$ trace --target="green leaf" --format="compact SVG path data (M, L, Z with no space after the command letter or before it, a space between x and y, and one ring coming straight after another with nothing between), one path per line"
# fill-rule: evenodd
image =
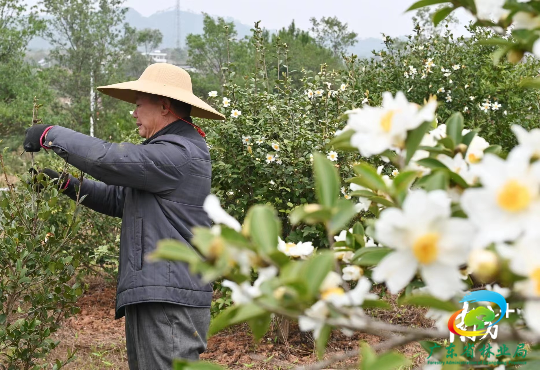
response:
M430 127L431 122L426 121L414 130L408 132L407 138L405 143L406 151L405 165L407 165L419 146L425 134Z
M411 361L403 355L393 351L385 353L378 357L370 369L377 370L393 370L411 365Z
M379 190L387 192L387 188L385 183L381 176L379 175L374 167L366 163L360 163L360 164L353 166L353 170L359 175L361 180L365 185L359 184L373 190ZM357 179L359 178L347 179L356 183L353 179Z
M155 250L147 255L147 258L152 261L155 260L167 260L187 262L187 263L192 264L202 261L201 256L191 247L183 243L176 240L169 239L165 239L159 241Z
M362 341L360 350L361 356L361 370L367 370L371 369L376 360L376 354L374 350L370 347L368 343Z
M448 170L448 167L438 160L434 158L425 158L418 161L417 160L417 164L421 165L421 166L432 169L444 169Z
M270 326L271 320L271 313L266 313L247 321L251 329L256 341L260 340L267 332Z
M317 198L320 204L327 207L333 207L338 199L340 190L340 182L337 170L329 159L320 153L314 152L314 161L313 161L315 180L315 186Z
M326 149L330 149L332 147L336 150L349 151L353 151L358 152L358 148L351 146L350 141L351 137L356 132L353 130L347 130L342 133L336 137L335 137L327 144L325 146Z
M211 321L208 332L209 337L217 333L230 325L231 325L231 321L235 315L239 307L240 306L230 306L223 310L215 317Z
M372 200L371 201L382 205L386 207L395 207L396 205L391 201L383 197L379 196L373 196L369 197L365 197L370 200Z
M432 5L445 3L449 3L451 1L445 0L421 0L419 1L418 1L408 8L406 11L407 12L418 9L424 7L430 6Z
M524 78L524 79L520 81L519 86L523 88L532 88L536 89L540 88L540 78Z
M420 172L414 171L406 171L398 174L394 179L392 184L397 193L408 189L409 189L410 186L418 176Z
M338 199L336 206L333 211L333 214L328 225L330 234L334 234L342 229L356 214L355 207L353 203L347 200L343 199Z
M202 361L191 361L187 360L173 359L173 370L226 370L227 368L218 365L213 363Z
M454 143L452 138L448 137L446 137L439 140L440 145L441 144L443 144L444 147L448 149L453 153L455 147L455 143Z
M447 137L450 137L455 145L459 145L462 141L462 133L464 126L464 119L461 113L458 112L453 114L446 122L447 128L446 133L447 131Z
M305 281L307 285L309 294L312 296L317 296L319 292L319 288L328 273L333 267L334 261L334 257L332 252L323 252L308 260L303 264L302 272L301 276Z
M433 22L435 27L442 21L451 13L456 9L452 6L453 7L445 7L441 9L438 10L433 14L432 19Z
M363 308L372 308L387 309L391 309L392 307L390 304L382 300L365 300L362 305Z
M449 176L452 181L461 187L465 189L469 187L469 184L458 174L454 172L450 171L448 171Z
M430 307L444 311L453 312L460 309L450 301L444 301L429 295L411 295L409 296L405 296L399 299L398 303L402 305L411 305L425 307Z
M256 205L251 207L246 217L249 218L249 228L251 237L254 243L259 247L261 252L267 255L271 254L277 250L278 240L278 236L281 232L281 227L279 220L275 215L274 209L270 206L264 205Z
M474 130L473 130L469 132L464 136L463 135L462 143L468 147L476 135L478 133Z
M321 359L324 355L326 347L327 344L330 337L331 331L331 327L327 325L324 325L320 331L319 335L316 339L316 346L318 358Z
M423 188L428 191L438 190L440 189L445 190L448 188L449 180L449 176L448 171L439 170L435 170L429 175L424 177L422 184Z
M483 153L490 153L498 155L501 153L502 149L503 148L499 145L491 145L483 151L485 152Z
M372 266L377 264L387 255L393 251L393 249L384 247L371 247L367 248L363 248L356 251L352 259L354 264L364 266Z

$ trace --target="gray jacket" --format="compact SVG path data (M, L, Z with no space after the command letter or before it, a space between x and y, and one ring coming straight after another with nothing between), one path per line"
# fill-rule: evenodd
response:
M211 163L208 148L205 141L193 127L181 121L175 121L140 145L125 143L110 143L56 125L47 133L46 144L69 163L101 181L83 180L80 195L87 195L82 204L94 210L108 215L122 218L115 320L125 315L124 306L140 302L161 301L196 307L209 307L212 299L212 284L203 284L198 277L190 274L187 264L169 261L149 262L143 258L147 253L154 250L159 240L169 238L178 240L189 245L192 236L191 229L195 225L210 226L210 220L202 206L211 186ZM79 185L78 180L71 175L70 180ZM75 194L68 194L73 199Z

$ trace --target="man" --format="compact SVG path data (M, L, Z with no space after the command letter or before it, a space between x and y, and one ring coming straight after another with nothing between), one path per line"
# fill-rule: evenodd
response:
M191 229L195 225L210 226L210 221L202 206L211 186L211 162L203 131L192 123L190 116L222 120L223 116L193 94L190 75L180 68L167 63L149 65L138 80L97 88L103 93L137 105L133 114L142 137L146 138L142 145L109 143L59 126L35 125L27 130L23 148L29 152L37 152L42 147L51 149L69 163L100 181L82 180L47 169L42 171L61 182L66 194L73 199L84 196L82 204L101 213L122 218L115 320L125 316L126 340L129 368L143 370L170 369L174 358L197 359L206 347L206 334L209 327L212 286L190 274L185 263L167 261L149 262L143 257L153 250L160 239L175 239L188 244L192 236Z

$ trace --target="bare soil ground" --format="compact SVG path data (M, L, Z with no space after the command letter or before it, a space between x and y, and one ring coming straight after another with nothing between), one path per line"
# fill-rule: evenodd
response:
M92 277L87 280L89 288L76 304L82 309L80 313L73 317L64 321L61 329L53 335L53 339L60 340L60 344L50 355L47 360L51 363L57 358L66 360L68 351L77 351L75 360L66 366L66 369L88 370L93 369L128 369L125 344L124 319L114 320L115 286L100 278ZM221 332L209 339L207 351L200 358L233 369L290 369L296 366L317 362L317 358L314 352L314 344L311 336L300 332L297 325L293 323L290 328L290 334L287 343L278 343L277 330L271 330L259 343L255 343L247 325L238 325ZM378 310L371 313L385 321L427 327L433 324L425 319L422 310L399 307L391 300L394 309L382 312ZM358 348L360 340L373 344L380 342L378 337L357 332L349 338L337 330L332 333L325 358L340 353ZM413 361L415 367L423 363L427 356L418 343L412 343L398 349ZM345 362L333 364L331 368L355 367L356 358Z

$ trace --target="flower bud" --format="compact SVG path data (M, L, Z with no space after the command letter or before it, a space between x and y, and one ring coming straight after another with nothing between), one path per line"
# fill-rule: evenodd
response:
M515 64L516 64L521 61L524 55L524 52L521 50L517 50L513 49L507 53L507 59L510 63Z
M499 264L497 255L493 252L488 250L479 249L471 252L469 256L468 263L470 269L475 277L477 278L482 282L487 282L492 280L497 275L499 268Z

